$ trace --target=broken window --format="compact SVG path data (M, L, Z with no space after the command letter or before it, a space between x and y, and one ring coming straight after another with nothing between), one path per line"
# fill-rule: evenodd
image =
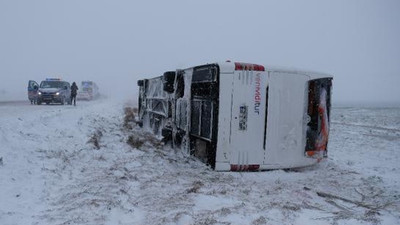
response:
M319 79L313 80L309 82L308 103L308 109L307 113L309 118L309 122L307 124L306 151L307 155L312 156L317 153L326 156L328 137L329 127L330 101L331 90L332 80L329 78Z

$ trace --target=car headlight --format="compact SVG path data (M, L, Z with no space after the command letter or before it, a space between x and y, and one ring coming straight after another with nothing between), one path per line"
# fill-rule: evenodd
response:
M43 93L39 92L37 93L40 95Z
M61 93L57 92L56 91L55 95L59 95Z

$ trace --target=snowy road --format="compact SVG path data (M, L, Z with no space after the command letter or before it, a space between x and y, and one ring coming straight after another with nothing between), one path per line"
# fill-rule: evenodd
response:
M0 224L208 224L400 224L400 109L348 108L335 108L332 113L332 124L329 147L329 159L314 167L288 171L281 170L250 173L215 172L196 160L171 149L137 127L129 129L123 127L123 104L106 99L91 102L79 102L77 107L56 105L0 104L0 187ZM130 139L135 148L126 143Z

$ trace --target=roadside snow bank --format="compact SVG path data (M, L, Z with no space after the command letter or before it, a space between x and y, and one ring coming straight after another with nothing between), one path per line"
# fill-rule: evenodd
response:
M0 110L0 155L4 161L0 169L0 197L4 203L0 204L0 224L294 224L391 224L400 222L399 146L400 138L399 109L392 111L382 111L342 108L333 110L328 152L329 158L316 166L295 170L280 170L250 173L215 172L199 161L165 145L157 138L131 123L127 126L123 113L123 105L103 99L95 102L79 102L78 106L3 106Z

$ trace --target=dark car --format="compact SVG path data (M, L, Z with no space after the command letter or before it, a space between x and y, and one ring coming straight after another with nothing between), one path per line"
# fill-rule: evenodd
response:
M37 92L36 103L39 105L43 103L49 104L52 103L59 103L63 105L66 103L71 104L71 97L70 99L71 91L71 87L69 82L63 81L57 78L49 78L41 82Z

